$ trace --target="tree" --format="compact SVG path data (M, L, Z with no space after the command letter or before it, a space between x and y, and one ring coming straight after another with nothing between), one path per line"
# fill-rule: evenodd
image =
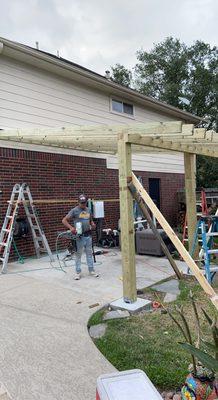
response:
M218 187L218 158L212 158L198 155L197 158L196 168L197 172L196 181L196 185L198 189L202 188L207 188Z
M217 107L217 79L218 57L218 49L215 47L212 48L207 44L201 41L197 41L194 45L189 47L188 51L189 57L189 78L186 87L186 95L189 99L190 103L187 107L187 110L208 120L206 127L210 129L214 128L217 132L218 128Z
M146 95L150 96L196 115L202 117L202 125L209 129L218 130L217 103L217 81L218 59L218 48L205 43L201 41L197 41L192 45L188 46L177 39L170 37L155 46L149 51L140 50L136 52L137 62L132 73L122 65L116 64L112 69L112 79L118 83L129 86ZM216 159L200 156L197 161L197 183L204 187L214 186L218 184L216 176L218 169L218 163Z
M135 86L140 92L153 97L161 101L166 102L177 107L182 107L182 102L179 97L185 97L184 88L188 78L188 57L187 46L179 41L178 39L168 38L162 43L158 44L149 52L141 50L137 52L137 58L138 62L135 67Z
M122 65L118 63L113 67L111 67L112 73L112 80L124 86L130 87L131 86L132 78L132 72L126 68Z

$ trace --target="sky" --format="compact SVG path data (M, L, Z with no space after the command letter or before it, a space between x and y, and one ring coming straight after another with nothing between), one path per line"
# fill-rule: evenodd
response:
M187 44L191 44L196 40L202 40L212 45L216 45L218 37L218 26L217 22L218 8L218 0L135 0L131 1L125 0L80 0L0 0L0 36L9 39L14 40L35 47L35 42L39 41L39 49L56 54L58 50L61 56L102 74L114 64L120 63L131 69L136 64L136 51L141 49L150 50L154 44L164 40L168 36L177 37Z

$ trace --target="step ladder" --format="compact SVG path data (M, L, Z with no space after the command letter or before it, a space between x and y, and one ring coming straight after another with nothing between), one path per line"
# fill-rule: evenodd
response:
M199 258L202 259L204 254L204 249L203 251L202 247L199 253ZM209 227L208 233L211 233L212 227L212 223ZM215 217L217 216L218 218L218 207L215 213ZM210 237L211 236L207 235L207 242L209 241Z
M208 216L208 211L206 195L205 191L202 188L201 193L201 201L197 202L196 205L197 218L199 218L202 216ZM188 233L187 218L187 214L186 212L185 216L183 228L182 243L184 246L186 241L187 243L188 241ZM197 212L197 206L200 206L201 208L201 212ZM200 244L202 241L202 240L199 236L198 241ZM199 232L200 234L200 231Z
M198 233L200 228L201 233L202 243L202 247L199 255L202 254L202 256L199 261L203 260L204 266L204 273L209 283L211 283L213 278L215 274L218 270L218 264L216 265L211 264L211 255L218 255L218 248L214 248L214 238L218 236L218 215L213 216L202 216L197 223L195 233L192 249L190 254L193 256L197 244L198 238ZM210 222L210 226L208 230L208 228ZM188 269L188 273L190 272Z
M28 185L24 183L22 185L18 184L15 184L12 191L3 225L1 230L0 237L0 261L2 264L2 273L7 273L7 266L11 248L16 223L16 219L18 215L20 206L22 203L28 220L28 221L32 235L36 254L37 258L39 258L43 252L49 255L51 261L54 261L54 259L45 235L41 225L34 205L32 196Z

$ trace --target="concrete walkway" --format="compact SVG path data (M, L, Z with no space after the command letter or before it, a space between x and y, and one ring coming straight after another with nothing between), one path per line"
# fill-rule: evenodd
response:
M121 263L121 254L117 251L112 251L107 255L96 256L99 264L96 268L101 274L99 279L87 276L86 266L83 267L84 277L79 281L73 281L73 268L67 268L65 273L52 267L46 257L40 260L32 259L26 260L24 266L14 262L9 265L9 274L0 276L0 381L4 384L15 400L95 400L96 379L100 374L112 372L114 368L99 352L89 337L87 330L87 320L98 309L88 307L98 302L100 306L122 296ZM138 288L146 287L172 275L172 270L165 258L156 258L144 256L137 256L137 284ZM184 264L179 262L180 268L185 269ZM31 271L38 268L48 268L46 269ZM53 266L58 266L56 261Z

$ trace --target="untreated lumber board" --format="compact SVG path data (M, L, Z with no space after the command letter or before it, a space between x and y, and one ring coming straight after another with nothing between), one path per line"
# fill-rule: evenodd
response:
M125 134L123 133L119 135L118 144L119 168L119 179L120 201L121 232L121 245L122 257L123 279L123 293L124 301L131 303L135 302L137 298L136 279L135 256L134 222L133 221L133 200L130 191L128 190L127 181L128 177L131 177L131 173L132 169L131 165L131 145L125 141Z
M194 135L193 133L194 138L198 138L205 139L206 135L206 129L204 128L198 128L194 129Z
M109 142L112 140L117 142L117 135L113 134L102 134L84 135L85 134L77 135L55 135L51 134L47 135L39 134L33 135L29 134L15 135L7 135L0 132L0 140L16 140L20 141L31 140L39 140L43 142L53 141L54 143L59 142L65 142L67 143L72 141L72 143L77 142L90 142L94 140L98 141ZM180 140L185 140L189 141L195 139L197 142L198 138L194 138L192 133L184 135L179 133L171 133L163 135L151 134L141 134L142 137L146 137L150 138L159 139L163 138L164 139L174 140L174 138L179 141ZM204 141L208 142L208 139Z
M34 199L33 203L36 204L70 204L77 203L78 201L78 199ZM117 199L90 199L93 201L102 201L106 203L113 203L113 202L117 203L121 200ZM28 204L28 201L27 202Z
M74 138L78 140L89 140L95 138L105 139L114 137L117 138L117 134L123 131L128 132L140 133L142 135L154 136L158 135L158 137L162 135L165 137L178 136L189 136L193 134L193 125L186 124L188 125L182 126L182 122L171 122L159 123L134 123L126 125L106 125L102 125L95 127L92 126L87 128L82 126L78 128L73 127L59 128L24 129L8 130L4 130L0 131L0 138L10 139L11 138L15 139L19 138L20 140L37 138L45 141L52 140L66 140Z
M208 295L215 306L218 310L218 297L216 293L204 276L194 261L181 242L160 211L156 206L151 198L133 173L132 174L132 180L134 185L137 189L143 199L152 212L155 217L158 221L176 248L179 253L187 264L190 269L193 273L201 286L207 295Z
M0 132L0 139L3 140L26 141L36 140L43 142L52 142L57 143L61 142L66 143L73 142L71 143L82 142L91 142L95 140L99 142L108 142L117 140L117 135L108 134L108 135L97 134L89 135L80 135L82 136L74 135L52 135L52 134L44 136L43 134L32 135L28 134L18 135L20 136L4 134ZM148 134L137 136L136 132L132 138L136 140L141 137L143 138L158 139L173 141L175 140L184 144L189 144L191 142L204 145L205 144L209 144L218 143L218 136L208 134L204 137L194 135L191 132L190 134L186 133L186 135L173 133L169 134L162 135Z
M168 122L162 122L140 123L135 122L130 124L114 125L107 125L103 124L83 126L71 126L56 128L31 128L7 130L0 131L3 134L7 136L21 136L26 134L29 135L35 135L40 134L47 135L51 134L59 136L62 135L84 134L85 135L100 132L100 134L112 134L116 135L123 131L131 133L131 132L135 132L144 134L149 133L159 134L172 133L178 133L182 131L182 121L170 121Z
M39 140L35 139L31 140L21 140L23 141L11 139L8 141L12 143L15 142L24 143L34 145L41 145L47 147L59 148L84 151L89 152L99 153L110 154L116 154L117 152L117 145L115 144L116 145L111 144L110 147L103 144L103 145L94 144L86 145L87 144L81 145L82 144L72 143L68 144L60 142L58 143L54 143L49 141L47 142L43 142Z

